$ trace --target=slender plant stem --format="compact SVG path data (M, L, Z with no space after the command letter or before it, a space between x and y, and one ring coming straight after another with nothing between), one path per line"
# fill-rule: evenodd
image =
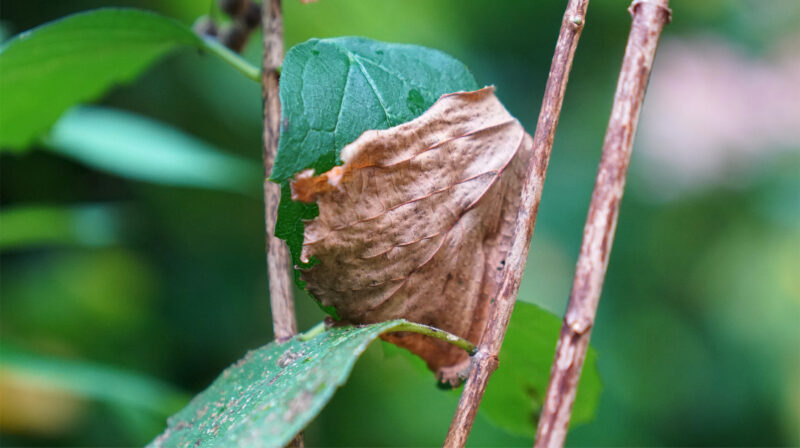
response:
M463 349L471 356L475 355L477 352L477 347L469 341L443 330L437 328L422 324L406 321L391 329L387 332L397 332L401 331L417 333L433 337L444 341Z
M264 145L263 158L265 177L263 186L264 192L268 271L271 307L275 339L279 342L287 340L297 333L288 250L284 242L274 236L274 229L280 197L280 187L267 179L272 170L278 145L280 120L279 76L275 68L281 65L283 57L283 32L280 0L269 0L263 6L262 13L264 51L262 71L262 83L264 103Z
M403 320L399 320L396 325L386 330L387 333L400 332L411 332L430 336L441 340L463 349L471 356L477 353L477 347L469 341L446 331L430 326L418 323ZM308 341L318 336L326 331L326 322L323 321L313 327L309 330L299 336L301 341Z
M303 333L299 335L299 340L304 342L313 339L319 335L325 332L327 328L326 321L322 321L310 329Z
M258 68L252 65L246 60L236 53L227 48L215 39L204 37L203 40L205 49L227 63L250 79L256 82L262 82L261 72Z
M271 307L275 340L279 342L285 341L297 334L297 325L295 316L289 253L285 243L274 236L274 231L280 198L280 186L267 180L274 165L280 133L281 110L279 96L279 69L283 60L283 32L281 0L265 0L262 4L262 21L263 53L261 77L264 105L264 140L263 159L265 174L264 183L265 219L268 273ZM303 436L301 432L289 443L289 447L300 448L304 446Z
M565 11L555 50L533 141L533 157L522 189L520 207L516 220L515 231L510 250L507 256L498 295L492 306L486 328L479 344L479 350L473 358L473 365L468 377L444 444L447 447L464 447L477 413L478 408L490 376L497 367L499 353L512 312L525 266L540 201L543 185L570 70L580 35L584 25L589 0L570 0Z
M538 427L535 447L562 447L565 441L578 383L585 358L608 264L635 133L641 108L661 31L670 20L669 0L635 0L629 9L633 19L603 146L603 152L584 229L583 239L567 310L557 346L546 397Z

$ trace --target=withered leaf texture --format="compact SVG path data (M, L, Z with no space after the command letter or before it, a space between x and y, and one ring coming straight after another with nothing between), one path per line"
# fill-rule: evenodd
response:
M372 323L399 318L434 326L478 343L485 326L491 300L495 297L512 235L524 173L531 158L532 139L496 98L492 86L472 92L460 92L442 96L429 110L413 121L385 130L367 131L341 151L343 165L316 176L308 171L298 174L292 183L293 200L318 203L320 215L306 223L301 260L319 259L318 263L300 273L309 290L324 306L333 306L344 320L351 323ZM396 333L384 338L421 356L443 381L457 382L457 374L469 364L465 352L444 342L416 334Z

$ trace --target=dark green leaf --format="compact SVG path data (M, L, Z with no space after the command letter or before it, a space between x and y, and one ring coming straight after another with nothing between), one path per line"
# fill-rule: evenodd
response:
M517 300L501 351L499 368L492 376L481 404L481 411L494 423L512 433L533 437L544 400L555 350L561 327L561 319L537 306ZM583 423L592 420L602 389L602 384L597 370L595 350L590 347L579 384L577 399L573 406L572 423Z
M128 9L101 9L69 16L22 33L0 47L0 96L2 103L0 110L0 148L22 150L53 124L61 113L74 104L96 99L114 84L131 81L147 66L169 51L181 45L187 45L209 50L241 69L245 66L240 59L219 46L198 37L187 27L176 21L150 12Z
M300 335L283 344L273 343L248 353L245 357L224 371L212 385L192 400L188 406L168 420L168 429L151 443L151 447L197 447L214 446L237 447L283 447L317 415L331 398L337 388L345 383L356 361L370 343L383 333L394 331L418 331L428 335L437 330L400 320L396 320L359 327L339 327L323 331L314 337ZM438 336L455 344L455 337Z
M79 107L68 112L58 121L45 141L45 145L56 153L79 161L91 167L126 178L167 185L187 186L236 192L255 196L260 193L263 171L259 164L224 152L200 140L159 122L123 111L96 107Z
M358 37L343 37L332 39L313 39L292 48L287 54L282 67L280 90L282 113L281 139L271 180L282 184L282 195L275 235L287 241L296 265L303 266L299 258L304 229L303 220L315 217L318 213L316 206L291 201L287 180L301 170L312 168L319 174L339 164L339 151L367 130L384 129L410 121L423 113L444 93L476 90L478 86L472 75L462 63L439 51L419 46L384 43Z

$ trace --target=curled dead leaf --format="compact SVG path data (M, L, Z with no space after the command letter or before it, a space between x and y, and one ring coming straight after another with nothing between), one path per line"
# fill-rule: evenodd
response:
M316 177L309 171L298 174L292 183L293 200L318 203L320 216L306 223L301 260L315 258L321 262L300 273L309 290L324 306L334 306L345 322L372 323L398 318L435 326L478 344L485 327L490 303L496 295L510 244L524 175L531 158L532 139L496 98L492 86L480 90L443 95L429 110L413 121L385 130L367 131L340 152L344 164ZM468 366L468 357L461 349L419 334L395 333L384 338L421 356L443 381L458 382L457 373Z

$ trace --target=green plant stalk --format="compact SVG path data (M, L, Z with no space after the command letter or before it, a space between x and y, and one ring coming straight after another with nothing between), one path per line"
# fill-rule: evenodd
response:
M298 336L299 340L304 342L310 340L323 333L326 329L326 322L322 321L307 331L303 333Z
M215 40L208 38L203 38L204 48L230 65L248 78L258 83L261 83L261 71L243 58Z
M421 334L433 337L449 343L464 350L472 357L477 351L477 347L469 341L446 331L431 326L403 320L399 320L396 325L386 330L386 333L400 332L403 331ZM325 332L326 328L325 322L321 322L299 336L300 341L308 341Z
M465 339L440 329L422 324L412 322L404 321L394 328L387 330L387 333L392 332L406 331L430 336L444 341L463 349L471 356L477 353L477 347L469 341Z

